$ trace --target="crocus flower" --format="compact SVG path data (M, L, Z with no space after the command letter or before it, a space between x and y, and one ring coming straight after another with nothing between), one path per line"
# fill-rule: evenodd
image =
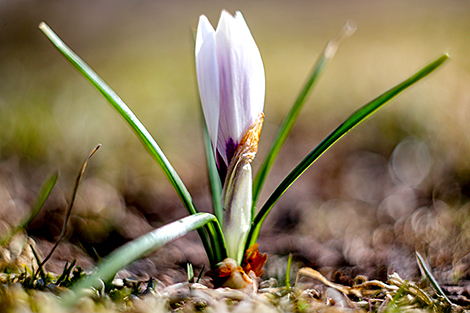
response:
M196 64L199 90L205 119L218 164L219 168L228 167L233 156L244 135L256 121L263 110L265 93L265 78L263 65L259 51L242 14L238 11L233 18L227 11L223 11L216 31L205 16L200 17L198 26L196 42Z
M233 17L227 12L223 10L216 31L205 16L200 16L196 39L196 65L199 91L206 123L224 188L222 198L225 214L223 226L229 257L235 259L240 264L247 234L251 223L252 187L252 181L251 162L256 154L262 123L265 92L265 78L263 65L259 51L248 27L241 13L237 12Z

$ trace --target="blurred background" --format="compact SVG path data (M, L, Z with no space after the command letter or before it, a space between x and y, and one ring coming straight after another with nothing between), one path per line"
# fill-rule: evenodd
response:
M285 271L285 256L292 252L298 265L313 266L335 281L346 281L358 274L384 279L388 273L396 271L405 278L416 278L418 274L414 250L424 253L442 283L465 282L469 275L470 253L469 211L470 179L470 122L470 1L342 1L115 1L65 1L1 0L0 5L0 231L5 231L28 215L30 204L44 179L57 168L61 173L59 181L44 209L28 228L28 234L35 239L44 256L59 235L76 175L85 156L100 142L103 146L91 161L79 191L65 241L48 265L51 270L61 270L64 262L76 258L85 267L129 240L187 214L170 184L126 124L103 98L55 49L37 27L43 20L114 89L149 129L189 189L200 211L211 211L201 132L201 119L195 77L192 33L201 14L205 14L215 27L222 9L242 12L259 47L265 66L267 86L264 125L258 155L253 164L256 171L282 119L293 103L312 66L326 44L349 19L358 25L357 33L342 46L309 99L266 184L260 199L260 205L288 172L325 136L357 108L403 80L445 52L450 52L451 60L431 75L406 91L381 111L346 136L324 155L294 184L278 203L262 229L259 249L270 254L266 277L281 277ZM162 282L183 281L180 268L189 260L199 268L207 261L196 233L192 234L165 247L145 260L138 262L131 270L141 276L157 276Z

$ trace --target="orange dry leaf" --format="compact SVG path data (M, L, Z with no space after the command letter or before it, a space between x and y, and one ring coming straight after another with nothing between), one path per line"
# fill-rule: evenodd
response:
M266 262L267 258L267 254L261 254L258 249L258 243L256 243L249 247L245 253L245 255L242 263L242 267L245 272L246 273L250 273L251 270L255 273L256 277L260 277L264 272L262 268Z
M206 275L212 278L212 282L215 288L222 287L228 287L236 289L242 289L246 291L252 291L257 289L257 280L263 273L262 269L267 259L266 254L261 254L258 250L258 244L253 244L246 252L241 266L239 266L235 260L228 258L217 264L215 269L207 272Z
M253 284L253 280L245 273L242 267L238 266L235 260L227 258L218 263L215 269L207 272L206 275L212 278L212 282L215 288L222 287L228 287L236 289L252 289Z

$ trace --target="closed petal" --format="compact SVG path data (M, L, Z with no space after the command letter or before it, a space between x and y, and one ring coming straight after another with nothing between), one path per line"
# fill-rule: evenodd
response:
M238 11L234 18L227 12L223 10L215 35L215 41L219 70L220 95L219 128L217 143L217 149L228 166L235 150L242 137L256 120L264 105L265 87L265 80L264 69L259 51L243 17Z
M196 68L199 91L204 115L210 138L215 152L217 144L218 127L219 123L220 101L219 90L220 86L219 79L219 73L216 53L215 40L215 33L214 29L206 17L202 15L199 20L196 39L196 47L195 51L196 59Z
M246 58L245 61L245 67L249 73L248 75L249 85L249 99L251 111L250 113L252 120L250 127L258 117L259 113L263 112L265 99L265 72L261 56L259 50L245 21L241 12L237 11L234 18L239 27L241 33L242 31L244 39L244 49Z

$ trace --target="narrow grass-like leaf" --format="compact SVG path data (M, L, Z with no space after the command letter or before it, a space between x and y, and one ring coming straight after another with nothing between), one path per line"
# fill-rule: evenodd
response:
M328 63L335 55L337 50L341 44L355 32L356 28L355 24L351 21L348 21L336 36L328 42L320 57L315 64L311 73L300 93L293 106L281 124L277 133L253 181L253 209L252 216L254 217L255 209L258 198L265 180L270 170L282 147L291 131L310 92L313 88L318 79L324 71Z
M217 218L222 228L224 219L224 214L222 205L221 201L222 193L222 185L220 180L212 146L207 128L204 120L203 123L203 133L205 149L206 158L209 176L210 185L213 205L214 214Z
M70 264L67 261L64 266L64 267L63 271L61 275L57 280L55 283L58 287L59 286L61 282L67 279L70 273L68 265Z
M198 212L195 207L190 194L186 187L153 137L145 127L130 109L123 101L95 72L58 37L47 24L43 22L38 26L53 44L67 59L106 99L126 121L136 134L152 157L156 160L173 186L190 214L194 214ZM224 241L220 238L210 237L209 233L213 236L217 236L217 231L210 225L205 229L199 229L198 231L212 267L219 261L216 255L224 255L224 247L215 246L210 244Z
M429 281L431 285L439 296L441 296L448 304L452 306L453 304L443 291L437 281L432 274L427 264L419 252L416 251L417 262L422 273Z
M404 296L407 286L408 286L406 281L405 281L396 292L395 294L388 304L387 304L385 312L389 312L400 311L398 308L397 304L398 300Z
M37 253L32 245L30 245L31 250L36 261L39 266L38 265L38 269L36 272L33 277L33 281L35 280L39 272L43 282L46 282L46 276L44 271L42 267L42 263Z
M449 57L446 53L423 68L415 74L401 83L366 104L356 111L316 146L286 177L274 191L254 218L246 244L246 249L255 243L259 234L260 229L264 220L276 202L293 183L327 150L336 142L347 133L403 91L415 83L429 74L445 62Z
M194 276L194 270L192 265L188 260L187 265L187 279L189 283L193 282Z
M66 264L65 264L63 272L61 275L57 280L55 284L58 286L60 286L69 281L70 275L72 272L72 270L76 264L77 260L78 259L74 259L70 265L69 264L67 261Z
M100 286L100 281L111 281L117 272L135 261L154 251L160 247L176 239L185 235L189 232L200 228L209 223L213 223L217 224L217 220L215 216L209 213L197 213L166 225L123 245L110 254L100 265L95 272L76 284L71 290L75 293L64 300L66 304L73 305L82 294L82 290L93 287L96 288Z
M290 282L290 276L292 261L292 253L290 253L288 258L287 265L286 273L285 278L286 291L289 292L290 290L291 285Z
M31 213L28 219L23 222L20 227L24 229L30 224L40 211L43 207L45 203L53 189L58 179L59 175L59 171L55 170L51 175L47 177L37 194L36 197L31 206Z
M198 276L196 280L196 283L199 283L201 279L204 272L205 266L205 264L203 264L203 265Z
M223 232L220 224L217 219L217 223L210 223L206 226L210 234L210 239L213 241L211 241L214 248L214 258L215 262L213 265L211 262L211 266L213 269L215 265L220 262L226 258L227 258L227 253L226 244Z
M56 183L59 176L59 171L55 170L51 175L47 177L43 184L41 186L37 194L35 199L31 205L31 211L29 217L19 225L13 228L10 233L0 240L0 247L4 245L10 241L16 234L27 227L37 215L43 207L50 194Z
M53 44L82 75L99 91L127 122L137 135L151 155L155 158L182 199L185 203L188 210L191 214L197 213L195 209L190 195L185 186L157 143L145 127L118 95L77 55L50 29L48 25L43 22L38 26Z

